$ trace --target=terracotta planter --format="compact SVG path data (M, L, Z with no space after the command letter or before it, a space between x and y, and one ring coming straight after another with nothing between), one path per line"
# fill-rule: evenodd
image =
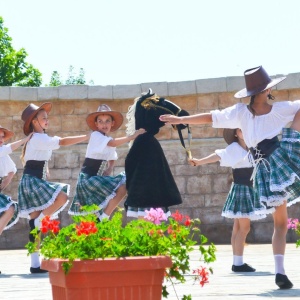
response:
M153 257L129 257L116 259L92 260L74 261L70 272L66 275L62 267L62 262L67 261L59 259L43 260L41 267L49 272L49 277L52 288L53 300L137 300L141 299L146 300L161 300L161 294L165 268L172 267L172 262L170 258L166 256L155 256Z

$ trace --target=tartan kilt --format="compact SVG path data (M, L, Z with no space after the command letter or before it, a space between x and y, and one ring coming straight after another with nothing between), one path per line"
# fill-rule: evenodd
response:
M4 194L0 193L0 219L4 213L13 205L14 207L14 212L13 216L8 223L4 229L5 230L9 229L11 227L16 224L19 219L19 210L18 203L12 200L11 199L10 197Z
M116 176L90 176L86 173L80 172L78 178L75 195L68 212L71 215L83 215L100 212L106 207L110 200L116 196L116 192L120 186L125 184L126 180L125 172L122 172ZM100 209L96 210L87 212L81 210L81 206L92 205L98 205Z
M54 182L50 182L27 174L23 174L18 189L18 200L20 212L20 217L28 218L29 214L35 211L41 211L52 205L55 201L59 193L63 192L69 195L70 188L69 184ZM59 212L63 210L67 206L68 201L50 217L56 218Z
M300 201L300 133L290 128L283 128L282 135L282 139L280 143L280 147L275 150L271 155L258 164L255 179L255 186L260 197L261 202L265 204L268 212L273 212L275 206L279 206L283 204L286 199L288 207Z
M262 207L255 191L253 188L246 185L237 184L232 182L231 188L224 205L222 211L222 216L228 218L247 218L251 220L258 220L266 217L266 215L260 212L264 210L264 207Z

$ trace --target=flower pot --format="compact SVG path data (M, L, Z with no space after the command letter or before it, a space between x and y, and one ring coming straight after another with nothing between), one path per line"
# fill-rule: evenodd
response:
M165 268L172 267L172 262L169 256L155 256L153 257L137 257L115 258L92 260L78 260L74 261L69 273L65 274L62 268L62 263L68 260L57 259L43 260L41 267L49 272L49 277L52 289L53 300L135 300L139 299L148 300L161 300L162 286Z

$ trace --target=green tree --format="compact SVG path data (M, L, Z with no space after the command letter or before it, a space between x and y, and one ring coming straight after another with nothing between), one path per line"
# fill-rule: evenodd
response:
M14 50L11 43L12 39L8 34L8 29L4 26L4 22L2 17L0 15L0 86L40 86L42 82L42 76L41 72L30 64L26 62L27 53L23 47L18 51Z
M60 79L60 75L57 71L53 71L53 73L52 73L50 81L49 86L58 86L63 84L61 78Z
M58 71L53 71L51 77L50 82L48 86L58 86L63 84L68 85L75 85L86 84L85 73L84 69L82 68L79 69L79 73L78 76L74 70L74 68L71 64L69 67L68 75L66 80L64 83L61 79L61 77ZM91 85L95 84L94 83L92 79L89 83Z

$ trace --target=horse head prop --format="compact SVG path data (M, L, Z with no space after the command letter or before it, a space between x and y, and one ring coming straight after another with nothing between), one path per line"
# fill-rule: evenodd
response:
M129 108L127 115L128 122L126 126L127 128L127 134L132 134L136 129L144 128L147 132L147 133L155 135L160 131L158 130L166 124L158 119L160 115L167 114L171 114L177 116L187 116L190 114L188 112L182 109L177 105L169 100L168 100L153 93L151 89L146 93L142 93L142 95L134 100L134 104ZM191 132L189 126L184 124L171 125L178 132L182 146L186 149L188 157L192 157L190 151L185 145L184 140L182 134L182 130L186 128L188 129L188 139L190 144L191 138Z

